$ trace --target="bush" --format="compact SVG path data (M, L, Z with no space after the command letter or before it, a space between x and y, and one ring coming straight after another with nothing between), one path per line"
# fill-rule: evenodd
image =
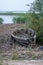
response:
M3 22L3 19L1 17L0 19L0 24L4 23Z
M25 17L19 17L15 18L14 16L13 21L14 24L15 22L18 23L25 23Z
M18 55L17 51L14 53L13 54L12 60L18 60L19 58L18 59Z
M37 43L43 43L43 19L40 15L40 18L38 14L33 14L35 13L31 14L30 18L30 22L29 27L36 31L37 39Z
M18 56L16 55L15 54L12 58L12 60L18 60Z

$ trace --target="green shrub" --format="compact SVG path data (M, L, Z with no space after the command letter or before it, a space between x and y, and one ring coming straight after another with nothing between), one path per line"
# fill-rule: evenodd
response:
M18 58L15 54L12 58L12 60L18 60Z
M4 20L1 18L0 19L0 24L2 24Z
M18 23L25 23L25 17L19 17L15 18L14 16L13 21L14 24L15 22Z
M30 18L30 22L29 27L36 31L37 39L38 44L39 43L43 43L43 17L40 16L39 18L38 14L33 14L35 13L31 14Z
M35 60L36 56L33 55L32 58L32 60Z

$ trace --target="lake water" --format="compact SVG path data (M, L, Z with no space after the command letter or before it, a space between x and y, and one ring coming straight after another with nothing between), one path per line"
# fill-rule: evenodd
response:
M14 18L12 17L16 17L18 16L14 16L4 15L0 15L0 19L1 17L4 21L3 20L3 24L13 23L12 19Z

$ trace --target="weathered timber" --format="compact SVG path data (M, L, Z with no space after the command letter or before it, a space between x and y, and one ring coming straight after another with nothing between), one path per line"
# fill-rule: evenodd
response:
M14 39L14 43L16 40L16 42L20 42L20 44L24 45L24 44L28 45L32 43L36 43L36 35L34 31L35 30L30 29L26 30L27 29L16 29L11 35L13 41Z

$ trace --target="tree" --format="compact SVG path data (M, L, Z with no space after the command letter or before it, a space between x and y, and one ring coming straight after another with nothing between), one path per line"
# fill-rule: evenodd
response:
M1 17L0 19L0 24L4 23L3 22L3 19Z
M38 42L42 42L43 44L43 6L42 8L43 4L43 0L35 0L32 4L30 10L31 8L30 17L30 18L29 22L30 21L29 27L30 27L36 31L37 39Z
M36 12L40 14L42 14L43 12L43 0L35 0L33 3L33 8L32 9Z

